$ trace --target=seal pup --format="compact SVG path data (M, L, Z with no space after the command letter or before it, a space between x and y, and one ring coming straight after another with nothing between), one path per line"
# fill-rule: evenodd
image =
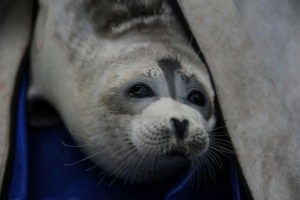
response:
M197 166L201 161L201 157L210 147L209 131L215 126L214 93L207 70L191 47L175 17L168 1L148 0L139 1L135 0L126 1L120 0L104 1L88 0L40 0L40 5L31 52L31 66L30 75L31 79L30 94L31 98L41 97L47 100L55 107L75 140L92 161L112 175L121 179L138 183L154 182L168 179L177 175L181 170L189 165Z

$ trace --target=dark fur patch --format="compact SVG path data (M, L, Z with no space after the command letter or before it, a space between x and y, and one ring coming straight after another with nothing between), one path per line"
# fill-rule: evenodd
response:
M112 1L87 0L84 5L85 11L91 18L91 20L97 32L103 33L110 32L112 27L118 27L121 23L129 22L137 18L147 18L153 16L161 15L163 12L163 8L162 4L167 1L155 0L144 1L130 0L110 0Z
M171 58L164 58L157 61L159 66L162 70L166 79L168 86L171 98L175 99L176 97L175 77L175 71L179 70L181 68L181 64L180 63L177 59Z

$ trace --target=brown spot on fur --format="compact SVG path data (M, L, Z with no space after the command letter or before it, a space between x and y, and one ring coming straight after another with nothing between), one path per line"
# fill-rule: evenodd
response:
M102 93L100 101L101 106L103 106L109 113L114 114L121 114L123 110L123 109L118 107L114 102L115 97L117 94L116 92L117 88L111 88L109 89L103 93Z
M95 27L97 31L101 33L101 32L111 30L112 26L117 26L125 22L127 22L137 18L144 18L152 16L162 14L162 1L158 0L154 0L147 2L143 1L113 0L109 2L104 1L92 0L88 0L90 1L85 1L84 5L83 5L86 13L91 15L91 20Z

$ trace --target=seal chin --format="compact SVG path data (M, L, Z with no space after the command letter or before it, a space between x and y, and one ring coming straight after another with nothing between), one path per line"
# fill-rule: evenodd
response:
M172 152L168 152L165 156L169 159L179 160L182 161L180 160L184 161L188 160L188 159L184 153L179 151L170 151Z
M146 179L144 180L140 180L140 183L152 183L164 181L168 181L169 180L177 177L185 171L185 170L189 168L190 164L190 160L185 157L177 155L167 155L161 158L160 158L156 165L155 169L149 171L142 177L146 177Z
M158 169L162 171L166 171L163 173L172 173L172 177L173 176L180 173L181 172L189 166L191 161L187 155L183 152L175 150L169 152L164 155L157 158L157 168L155 169ZM157 173L160 174L162 173Z
M168 167L170 164L170 167L180 166L184 166L189 164L190 162L190 160L187 155L182 152L178 151L173 151L166 153L164 156L160 157L159 157L157 162L161 165L162 169L164 167Z

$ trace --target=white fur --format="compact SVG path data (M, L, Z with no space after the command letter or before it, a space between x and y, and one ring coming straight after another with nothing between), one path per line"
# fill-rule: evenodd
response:
M206 148L202 149L199 148L199 153L192 152L193 156L200 156L206 149L208 145L208 134L206 130L210 130L212 128L210 124L205 120L199 112L192 108L186 105L173 100L170 98L161 98L160 100L153 103L144 110L140 115L136 115L131 122L132 132L130 133L134 144L140 151L148 151L152 154L162 155L167 152L171 150L175 146L179 144L172 130L170 119L175 117L181 121L185 119L189 121L189 132L187 137L184 141L183 147L190 153L195 150L189 147L190 143L193 142L199 143L200 147L202 142L206 144ZM155 144L157 145L149 145L145 144L145 141L154 140L157 142L161 137L170 137L169 139L165 139L165 144L163 145ZM162 129L170 130L166 133L156 134L161 132L161 128ZM199 141L194 138L201 138Z
M199 112L188 106L168 98L163 98L151 104L139 114L133 116L128 114L119 115L112 113L103 102L107 96L114 95L111 91L115 88L120 88L129 81L141 74L145 74L151 69L156 72L156 76L163 76L162 70L158 67L157 60L164 56L174 56L179 57L183 70L189 75L194 75L202 84L208 94L208 101L213 102L214 93L205 67L187 43L178 25L174 24L174 28L156 29L157 35L152 35L152 32L141 33L133 30L129 33L124 33L121 38L107 38L101 35L97 35L92 29L88 19L75 17L77 12L83 12L79 6L68 10L68 0L61 1L48 1L43 3L39 14L34 39L31 58L32 63L31 72L32 91L35 91L35 95L43 97L55 106L73 137L79 145L84 145L82 149L93 161L110 173L125 179L137 182L154 181L165 179L171 177L179 171L184 165L181 161L164 158L164 153L177 149L184 149L191 159L197 159L206 149L209 143L208 132L215 125L214 113L207 122ZM174 131L170 126L170 117L189 120L189 135L183 142L178 142L174 137ZM145 136L164 140L166 144L147 145ZM159 127L165 127L166 134L161 131ZM162 138L163 133L167 139Z

